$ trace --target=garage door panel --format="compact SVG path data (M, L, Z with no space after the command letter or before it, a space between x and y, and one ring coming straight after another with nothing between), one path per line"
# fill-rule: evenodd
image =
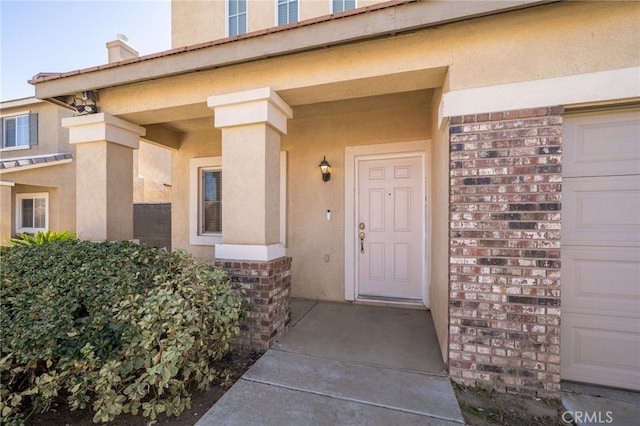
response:
M590 177L566 179L563 184L562 226L563 240L563 245L597 245L620 246L638 246L640 239L640 186L640 178L636 176L621 176L596 178Z
M584 248L580 247L567 247L562 250L563 278L564 282L573 284L563 287L562 309L576 311L606 313L613 315L624 315L636 317L640 314L640 254L638 249L633 247L629 248L595 247Z
M567 177L582 176L598 176L636 174L640 173L640 115L637 111L628 113L577 117L565 122L564 133L565 141L570 139L571 143L564 146L563 165L563 176Z
M612 111L565 117L563 127L562 256L561 378L570 380L640 390L640 110Z
M563 319L561 364L563 379L640 390L640 331L637 320L629 318L603 318L596 315L575 314Z

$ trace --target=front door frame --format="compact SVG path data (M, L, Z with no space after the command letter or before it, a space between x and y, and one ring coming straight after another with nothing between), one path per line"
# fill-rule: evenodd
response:
M430 162L430 140L420 140L416 141L345 147L345 229L344 233L345 267L345 301L359 301L357 290L358 269L356 243L357 215L357 160L361 157L391 156L395 154L403 154L418 153L424 156L423 172L425 181L423 186L425 199L424 212L424 226L425 232L423 243L425 257L423 261L423 303L428 309L429 305L429 273L430 247L427 243L430 239L430 199L427 195L430 191L427 166ZM401 302L382 302L382 303L404 304ZM367 300L367 302L378 302L375 300Z

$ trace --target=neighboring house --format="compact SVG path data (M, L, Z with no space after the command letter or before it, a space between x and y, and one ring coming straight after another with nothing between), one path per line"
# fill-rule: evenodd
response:
M61 119L79 114L77 109L34 98L27 98L0 102L0 245L6 245L9 238L21 233L34 233L47 230L76 232L76 208L92 213L91 201L76 207L76 168L74 163L75 145L69 143L68 130L61 126ZM133 202L147 217L139 216L136 226L144 231L147 227L156 232L171 221L164 218L170 210L171 190L171 154L168 150L140 140L140 148L133 157ZM131 58L137 56L136 51L119 39L107 44L110 61L120 61L127 52ZM164 240L148 233L135 237L149 243L160 242ZM156 212L162 219L148 218ZM77 97L82 100L82 93ZM166 232L169 239L171 232Z
M26 98L0 103L0 128L2 132L0 140L0 244L5 245L9 238L19 233L33 233L46 229L75 231L76 192L75 183L75 167L73 163L74 147L69 144L65 129L60 126L60 119L73 116L72 110L33 98Z
M458 381L540 396L558 396L564 379L640 390L640 194L640 25L640 2L458 1L185 1L173 0L173 50L62 74L40 74L32 80L38 98L59 102L87 91L98 99L99 113L61 119L76 146L77 200L93 207L78 213L76 230L83 239L131 239L131 213L108 199L132 199L132 177L118 172L129 166L140 137L172 149L172 245L222 266L249 292L255 304L240 343L255 348L267 348L287 328L290 296L429 308L450 376ZM326 158L331 176L322 177L319 166Z

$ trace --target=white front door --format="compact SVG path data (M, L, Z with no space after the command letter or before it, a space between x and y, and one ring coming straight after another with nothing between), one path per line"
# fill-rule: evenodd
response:
M384 300L414 303L423 303L425 248L424 158L422 154L408 155L371 159L362 158L357 160L357 229L353 230L357 236L356 256L358 260L357 299Z

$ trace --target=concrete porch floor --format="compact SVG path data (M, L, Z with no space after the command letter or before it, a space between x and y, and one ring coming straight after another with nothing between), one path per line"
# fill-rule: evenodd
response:
M459 425L465 423L441 358L431 316L428 311L311 301L295 299L292 303L292 319L291 328L286 335L262 356L198 422L197 426L258 424L263 425Z

